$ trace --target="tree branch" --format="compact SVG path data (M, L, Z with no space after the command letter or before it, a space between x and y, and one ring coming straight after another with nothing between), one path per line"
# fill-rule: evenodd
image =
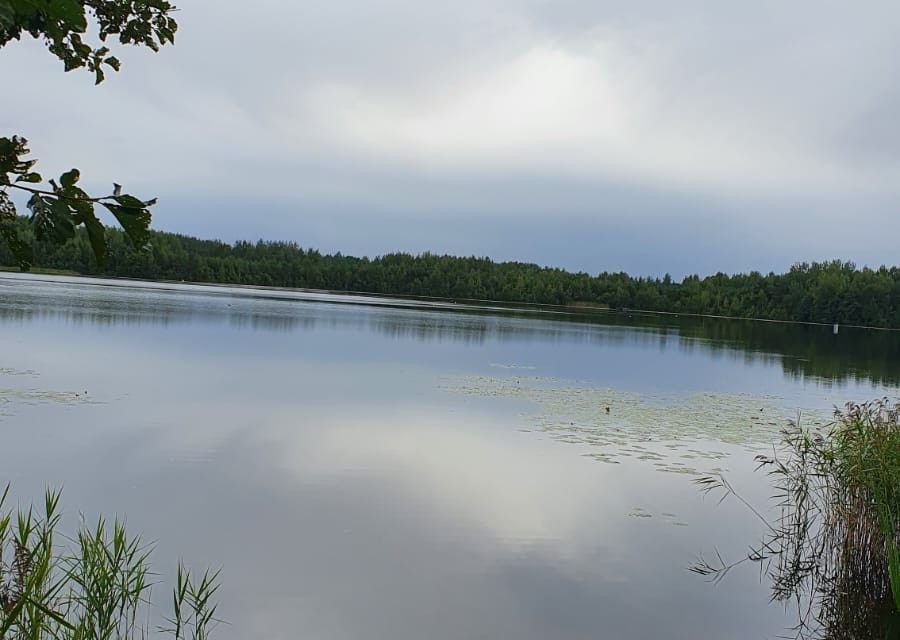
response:
M70 200L83 202L100 203L106 200L114 199L115 196L111 195L93 198L67 195L62 195L58 193L50 191L25 186L19 183L10 183L5 185L0 185L3 189L10 187L22 190L37 195L43 195Z

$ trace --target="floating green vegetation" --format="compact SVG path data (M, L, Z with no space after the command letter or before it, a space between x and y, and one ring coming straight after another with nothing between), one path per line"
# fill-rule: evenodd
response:
M36 376L39 374L32 370L25 370L13 368L4 367L0 367L0 376Z
M16 409L25 406L34 406L49 403L64 405L101 404L98 400L89 397L86 391L77 392L65 391L54 391L27 389L0 389L0 419L13 415Z
M659 471L693 475L698 473L697 467L727 458L726 447L716 447L715 443L740 446L757 451L768 450L777 439L788 413L780 406L781 398L770 396L711 393L682 395L674 394L648 395L563 381L555 378L516 376L505 378L485 376L465 376L446 380L440 387L449 392L480 397L518 399L537 405L540 411L532 414L522 413L533 429L548 434L560 442L591 446L590 452L583 454L602 462L616 464L627 458L652 463ZM818 416L810 412L806 419L819 420ZM720 467L705 470L718 473Z
M537 368L535 366L523 365L515 363L491 363L490 366L494 368L515 370L513 369L524 370L534 370Z
M51 402L61 404L100 404L96 400L89 398L87 392L53 391L9 389L0 389L0 404L20 404L34 405Z
M627 515L635 518L648 519L656 517L658 521L672 526L685 527L689 525L680 519L676 514L668 512L663 512L656 515L647 511L640 507L634 507L629 511Z
M100 402L90 396L87 391L59 391L29 388L0 388L0 417L9 416L16 407L52 403L65 405L88 404L99 404ZM38 377L39 373L33 370L8 367L0 367L0 378L6 377L11 378L29 378Z

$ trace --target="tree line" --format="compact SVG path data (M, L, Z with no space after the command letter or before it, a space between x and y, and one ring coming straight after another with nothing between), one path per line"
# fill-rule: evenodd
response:
M19 235L33 246L34 266L39 268L67 270L81 274L151 279L369 292L383 294L562 305L583 304L606 306L613 309L633 309L690 314L706 314L794 321L853 324L900 329L900 267L860 268L849 262L798 263L785 273L715 274L707 277L689 276L678 282L667 275L662 278L632 277L625 273L578 273L521 262L496 262L484 257L457 257L445 255L393 253L374 258L324 254L289 242L238 242L234 244L151 230L147 246L135 250L125 233L117 229L107 229L107 257L102 267L97 261L87 233L82 228L65 244L36 240L27 218L18 219ZM10 249L0 242L0 265L13 266L19 264Z

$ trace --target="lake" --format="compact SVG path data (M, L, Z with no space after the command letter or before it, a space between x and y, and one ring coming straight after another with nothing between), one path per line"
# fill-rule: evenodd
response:
M770 450L786 418L825 422L834 406L897 393L900 376L900 333L825 327L594 313L580 315L287 291L0 274L0 426L4 475L19 502L39 498L45 486L63 487L67 515L127 514L129 528L156 542L155 567L167 580L180 556L193 567L223 567L219 638L437 639L774 638L795 622L791 610L769 602L769 588L753 565L738 568L716 587L686 570L700 554L738 557L761 538L764 525L738 503L703 497L691 481L697 474L724 471L745 497L764 508L770 491L764 476L754 472L753 455Z

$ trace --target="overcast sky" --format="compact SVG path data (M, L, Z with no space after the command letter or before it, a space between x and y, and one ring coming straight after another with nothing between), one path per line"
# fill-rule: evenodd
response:
M395 250L487 255L590 271L623 270L643 275L782 270L795 261L838 257L869 265L897 262L900 225L900 6L892 2L707 2L564 0L459 0L449 3L406 0L254 0L181 0L176 44L155 55L145 50L122 51L123 70L95 88L88 72L62 74L61 65L33 41L14 42L0 54L3 89L0 130L28 136L46 174L78 166L91 186L102 191L114 179L142 197L159 196L154 227L211 238L290 240L327 251L370 256Z

